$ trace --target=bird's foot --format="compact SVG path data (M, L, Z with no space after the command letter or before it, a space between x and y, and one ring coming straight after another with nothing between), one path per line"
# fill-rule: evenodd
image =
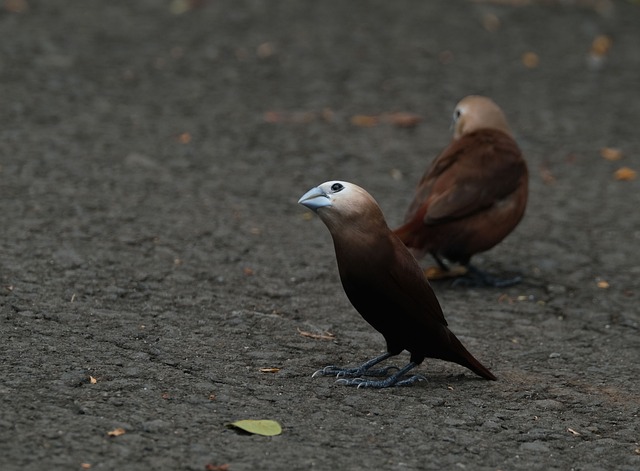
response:
M428 280L439 280L443 279L454 278L466 275L468 273L468 269L464 266L455 266L451 268L444 269L439 266L432 266L425 269L424 273Z
M362 367L352 368L342 368L330 365L313 373L312 377L323 376L334 376L338 378L345 378L347 377L352 378L360 376L366 376L379 377L386 376L392 370L399 370L399 368L395 366L390 366L385 368L373 369L363 369Z
M397 386L407 386L426 379L423 375L414 375L409 377L405 377L405 374L410 370L417 366L417 363L411 362L394 374L382 380L369 380L358 377L350 379L342 378L337 380L338 383L349 386L355 386L358 388L372 388L379 389Z
M334 366L328 366L315 372L311 377L322 376L350 377L365 376L386 376L391 369L398 369L397 367L391 366L380 369L370 369L374 366L392 356L392 354L387 352L364 363L356 368L341 368Z
M346 379L342 378L337 380L338 383L349 386L355 386L358 388L369 388L380 389L390 387L408 386L420 381L426 381L426 377L422 375L415 375L402 379L395 374L383 380L369 380L362 378L358 378Z
M503 288L513 286L521 282L523 277L517 276L510 278L499 278L484 271L477 269L471 265L467 265L468 270L467 274L455 280L451 285L455 287L490 287Z

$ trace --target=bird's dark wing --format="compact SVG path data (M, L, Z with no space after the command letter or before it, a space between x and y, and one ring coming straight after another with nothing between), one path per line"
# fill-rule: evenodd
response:
M446 326L447 322L445 318L441 307L432 288L416 260L397 237L393 237L396 256L393 263L389 266L389 286L403 301L404 309L408 315L421 323L428 319L429 323L436 322Z
M424 176L416 192L416 196L406 220L418 217L426 224L440 223L465 217L488 208L517 189L521 175L526 174L526 167L519 148L511 137L499 131L486 129L463 136L444 150Z

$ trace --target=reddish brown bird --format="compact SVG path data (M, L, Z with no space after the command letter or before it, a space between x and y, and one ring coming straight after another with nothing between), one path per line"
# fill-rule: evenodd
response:
M357 185L340 181L330 181L311 189L298 202L316 212L328 228L333 240L342 285L351 303L367 322L385 337L388 352L355 368L339 368L331 365L315 373L353 378L338 380L348 385L377 388L411 384L424 378L420 375L405 377L406 373L428 358L435 358L453 362L468 368L481 377L492 380L497 378L469 353L448 327L438 300L415 258L389 228L378 205L371 195ZM410 362L393 374L382 380L367 380L360 377L385 375L392 367L372 370L373 366L392 356L400 354L404 350L410 351Z
M503 112L491 99L480 96L468 96L459 102L455 109L453 119L454 131L453 140L429 166L418 185L402 226L393 231L419 258L428 252L434 257L441 270L436 277L454 274L444 262L443 257L466 267L467 283L495 286L509 286L520 282L520 277L502 280L477 269L470 264L471 256L489 250L501 241L516 227L523 217L528 197L528 172L526 163L518 146L513 138Z

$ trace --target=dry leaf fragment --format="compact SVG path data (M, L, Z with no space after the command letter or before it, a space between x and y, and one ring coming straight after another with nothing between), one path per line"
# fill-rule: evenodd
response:
M571 428L567 428L567 431L574 435L575 436L580 436L581 434L573 429Z
M263 59L272 56L274 53L274 47L272 43L268 42L264 42L257 47L256 53L258 57Z
M263 113L263 120L268 123L273 124L281 123L302 124L307 124L316 121L321 114L310 111L289 112L271 111L267 111Z
M304 331L299 328L297 330L301 336L319 340L332 340L335 338L335 334L328 332L323 333L325 334L316 334L306 331Z
M190 7L189 2L186 0L173 0L170 4L169 8L171 13L177 15L179 15L189 11Z
M175 15L180 15L196 8L202 6L203 0L174 0L170 3L169 8L170 12Z
M388 115L387 120L393 125L397 127L404 128L412 128L418 125L422 121L422 117L418 114L407 112L396 112Z
M113 437L117 437L122 435L126 433L126 430L120 427L118 428L117 428L108 432L107 431L108 436Z
M92 465L89 463L81 463L81 468L84 469L90 469Z
M283 116L280 112L272 111L267 111L263 114L263 118L265 122L274 124L275 123L281 122L283 120Z
M255 273L253 269L249 267L245 267L244 269L243 267L243 274L246 276L253 276Z
M392 179L396 181L399 181L403 179L403 175L401 171L399 169L393 168L389 172Z
M611 161L617 161L621 159L623 155L622 151L617 148L605 147L601 149L600 150L600 155L605 159Z
M597 287L601 289L607 289L611 286L610 285L607 281L600 279L601 280L597 280Z
M525 66L526 67L530 69L535 68L539 65L539 57L536 53L532 52L527 52L522 55L522 61Z
M622 167L615 172L614 176L616 180L624 181L628 181L635 180L637 176L637 172L634 170L628 167Z
M542 164L539 168L540 175L544 183L549 184L555 183L556 179L556 178L546 164Z
M333 121L334 116L334 112L329 108L324 108L322 112L321 111L321 116L324 121L329 122Z
M192 136L187 132L182 132L178 137L178 141L182 144L187 144L192 141Z
M4 0L3 6L5 10L11 13L22 13L28 10L29 6L27 0Z
M90 384L95 384L97 383L97 379L95 377L91 376L89 376Z
M355 115L351 117L351 124L360 127L373 127L377 125L380 119L376 116L370 115Z
M604 56L608 53L612 46L613 42L609 36L605 35L598 35L593 41L591 47L591 51L590 51L592 55L600 57Z
M275 367L263 367L265 368L260 368L259 371L265 373L275 373L279 372L281 368Z
M213 465L215 464L208 463L205 467L205 471L228 471L229 469L229 464Z
M487 31L492 33L498 30L500 26L500 21L497 15L492 13L488 13L483 16L482 21L483 26Z

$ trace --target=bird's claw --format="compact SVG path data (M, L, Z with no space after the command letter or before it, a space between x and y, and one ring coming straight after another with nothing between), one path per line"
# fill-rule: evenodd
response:
M343 378L339 378L341 379L337 379L336 383L344 385L353 386L360 386L358 385L366 381L364 378L349 378L351 379Z
M427 381L427 379L424 375L418 374L412 376L408 378L397 382L394 386L408 386L421 381Z
M356 388L372 387L368 385L371 383L379 383L382 381L373 381L367 380L363 378L357 377L359 378L349 378L351 379L342 378L337 380L336 383L343 385L350 386L356 386Z
M330 365L316 371L312 374L312 378L319 376L331 376L335 375L337 377L348 375L350 371L349 369L342 368L332 365Z
M334 365L330 365L316 371L312 374L312 378L319 376L335 376L339 378L343 376L349 376L357 373L359 369L352 369L340 368Z

